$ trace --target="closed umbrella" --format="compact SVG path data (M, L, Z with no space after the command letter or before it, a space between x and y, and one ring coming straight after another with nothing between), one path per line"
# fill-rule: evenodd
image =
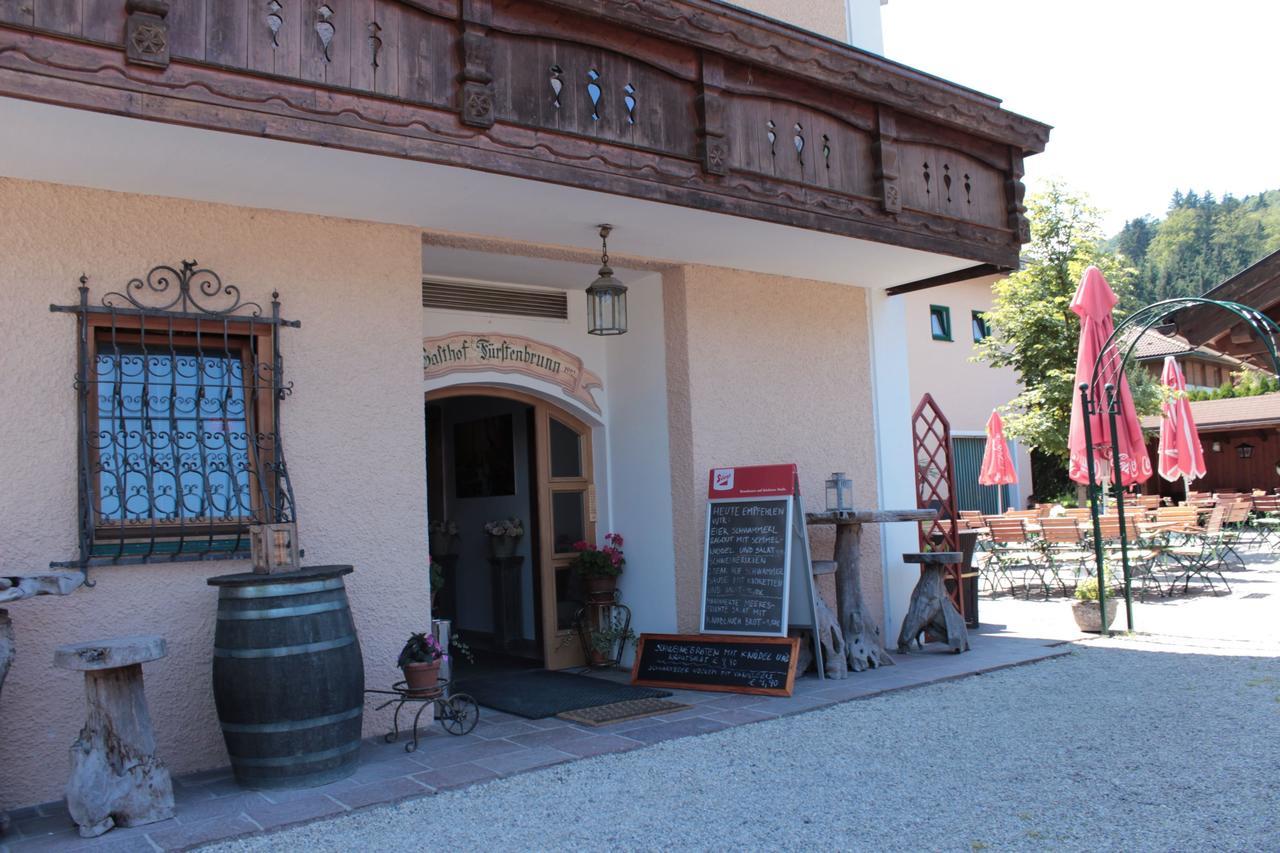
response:
M1101 474L1100 479L1124 486L1145 482L1153 474L1140 423L1119 355L1113 343L1108 346L1114 327L1112 312L1118 300L1099 269L1091 265L1085 272L1070 305L1081 324L1075 379L1075 388L1088 384L1090 405L1086 406L1079 393L1074 394L1068 442L1069 458L1068 475L1074 482L1091 484L1090 465ZM1091 496L1100 611L1103 615L1103 634L1107 633L1105 614L1106 586L1103 550L1096 497ZM1130 576L1123 516L1121 512L1121 551L1124 574L1127 623L1131 631L1134 627ZM1114 397L1110 399L1105 389L1109 385L1114 387ZM1117 411L1112 415L1109 408L1113 398Z
M1202 446L1186 392L1185 378L1175 358L1169 355L1165 360L1161 383L1169 389L1170 397L1162 404L1163 416L1161 421L1158 454L1158 470L1162 477L1171 482L1182 479L1189 497L1190 485L1193 480L1204 477L1207 472Z
M1098 402L1093 411L1085 413L1079 394L1074 394L1068 443L1070 480L1085 484L1089 483L1088 456L1093 455L1095 467L1103 480L1129 485L1145 482L1153 474L1140 423L1118 352L1113 344L1103 358L1096 382L1093 372L1099 356L1114 330L1112 312L1118 300L1099 269L1091 265L1086 271L1070 305L1071 310L1080 317L1081 327L1074 387L1089 382L1091 398ZM1119 452L1119 472L1112 472L1112 438L1104 388L1108 384L1114 385L1118 405L1116 446ZM1086 446L1085 417L1090 419L1091 447Z
M981 485L997 487L998 511L1003 513L1003 486L1017 483L1017 474L1004 436L1002 419L997 411L993 411L986 425L987 440L978 480Z

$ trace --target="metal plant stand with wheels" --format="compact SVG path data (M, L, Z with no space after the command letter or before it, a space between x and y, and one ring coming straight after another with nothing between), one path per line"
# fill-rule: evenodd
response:
M443 729L450 734L460 736L470 733L478 723L479 707L473 697L466 693L448 694L449 680L441 678L435 688L427 690L409 689L405 681L396 682L390 690L367 689L364 693L392 696L374 709L379 711L395 703L393 730L384 736L384 741L389 744L398 741L400 735L399 716L405 705L416 702L420 705L414 714L411 740L404 745L405 752L413 753L419 746L419 724L422 714L429 708L433 708Z

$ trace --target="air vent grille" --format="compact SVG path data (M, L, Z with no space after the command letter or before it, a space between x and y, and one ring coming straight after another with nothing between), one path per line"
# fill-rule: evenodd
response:
M422 305L429 308L554 319L568 319L567 291L536 289L490 285L466 284L425 280L422 289Z

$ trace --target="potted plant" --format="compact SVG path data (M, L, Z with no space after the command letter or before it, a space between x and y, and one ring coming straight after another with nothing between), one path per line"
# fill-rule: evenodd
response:
M1072 606L1073 615L1078 626L1082 631L1100 634L1103 628L1102 614L1099 604L1099 586L1096 578L1091 577L1080 581L1075 590L1075 601ZM1117 609L1116 597L1108 596L1106 603L1105 625L1109 629L1115 618Z
M591 631L588 644L589 664L594 667L612 665L621 659L627 643L635 639L635 634L630 628L610 621Z
M441 662L447 655L434 635L427 633L413 633L407 641L398 657L398 663L405 677L406 685L409 695L414 696L427 695L437 687Z
M429 521L428 528L430 553L434 556L443 556L452 553L455 539L458 533L458 527L455 522L447 520Z
M583 580L586 587L587 602L614 601L618 577L626 566L622 548L624 539L617 533L609 533L604 536L606 545L599 548L584 541L579 541L573 546L577 554L570 566Z
M490 553L493 558L507 558L513 556L519 545L520 540L524 534L523 522L517 518L510 518L491 521L484 523L484 530L488 537Z

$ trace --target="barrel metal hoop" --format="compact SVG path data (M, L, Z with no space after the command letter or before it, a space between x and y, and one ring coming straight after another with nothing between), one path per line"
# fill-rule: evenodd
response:
M344 588L344 580L340 577L303 583L281 583L258 586L232 587L223 586L219 592L220 598L265 598L305 594L340 589Z
M245 767L287 767L317 762L337 758L360 748L362 742L358 741L328 750L287 756L250 758L230 755L233 765Z
M217 618L221 620L257 620L287 618L309 615L325 612L347 609L348 605L344 600L323 603L291 607L247 610L224 610L219 608Z
M358 706L349 710L335 714L302 720L255 724L242 724L224 723L220 726L224 732L240 734L269 734L303 730L338 723L359 717L363 711L363 706Z
M353 634L337 639L313 643L269 648L253 649L235 649L214 647L214 657L244 659L271 658L313 653L326 651L347 646L356 642L356 638Z

